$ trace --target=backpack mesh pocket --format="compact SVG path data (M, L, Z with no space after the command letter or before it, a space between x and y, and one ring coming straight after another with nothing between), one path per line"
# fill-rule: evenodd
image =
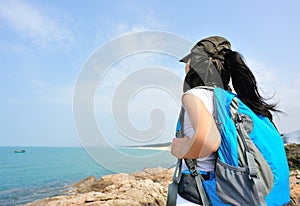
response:
M255 189L254 181L249 177L249 173L247 168L243 167L235 167L227 164L218 159L217 161L215 174L216 178L216 185L217 193L221 200L225 203L232 205L245 205L250 206L259 204L259 199Z

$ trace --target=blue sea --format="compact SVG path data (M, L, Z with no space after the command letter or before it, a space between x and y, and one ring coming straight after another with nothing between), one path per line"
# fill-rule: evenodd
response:
M125 172L129 173L149 167L157 167L159 166L167 168L173 165L176 160L170 155L170 152L153 150L149 150L133 148L122 148L117 151L128 157L137 157L137 161L133 160L127 162L125 158L121 160L113 157L116 151L109 150L105 151L101 158L107 160L113 167L110 168L108 164L103 165L92 156L87 153L83 148L65 148L43 147L24 147L20 148L12 147L0 147L0 206L11 205L20 205L40 199L54 196L68 194L71 190L73 184L89 176L94 175L99 179L104 175L121 172ZM24 149L26 153L15 153L15 149ZM150 161L143 161L143 160L151 156Z

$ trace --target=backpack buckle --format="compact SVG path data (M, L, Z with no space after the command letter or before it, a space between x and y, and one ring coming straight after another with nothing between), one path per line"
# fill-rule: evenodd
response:
M236 117L236 122L239 123L243 122L243 116L238 114Z
M249 176L248 176L250 180L254 179L254 178L258 179L260 177L256 174L249 174Z
M175 134L175 137L178 138L182 138L183 136L181 130L177 130Z
M193 165L190 169L190 170L192 176L197 176L198 175L197 166Z

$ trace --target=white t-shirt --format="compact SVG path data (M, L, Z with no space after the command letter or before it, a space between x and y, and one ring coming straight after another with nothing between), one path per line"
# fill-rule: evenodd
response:
M191 94L199 98L204 104L208 111L209 111L212 115L214 110L213 97L213 91L206 89L190 89L192 90L188 90L185 94ZM197 159L198 170L205 171L214 171L215 162L216 158L216 153L213 153L208 156L204 158L201 158ZM184 126L183 124L184 135L190 137L188 138L192 138L194 134L194 130L193 128L187 112L185 112L184 119ZM197 205L186 200L178 195L177 196L177 205L182 205L180 206L187 205ZM187 170L189 170L188 169L184 161L182 163L182 171Z
M191 94L199 98L204 104L208 111L209 111L212 115L214 110L213 105L213 91L205 89L190 89L192 90L188 90L185 94ZM214 167L216 158L216 153L212 153L212 154L204 158L199 158L197 162L198 162L198 169L202 171L214 171ZM194 134L194 130L193 128L187 112L185 112L184 119L184 124L183 128L184 130L184 135L189 137L192 138ZM182 171L188 169L184 161L183 160Z

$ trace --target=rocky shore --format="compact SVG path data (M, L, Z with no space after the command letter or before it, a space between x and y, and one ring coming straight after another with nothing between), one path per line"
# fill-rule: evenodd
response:
M71 205L79 205L77 206L85 205L96 206L100 205L109 206L119 206L160 205L166 205L167 189L174 171L174 169L153 168L130 174L117 174L107 175L98 180L93 175L75 184L74 185L74 194L66 196L60 196L48 198L25 205L28 206L38 206L43 205L47 206L64 205L64 206Z
M171 181L174 169L166 169L158 167L159 168L149 168L142 171L129 174L117 174L107 175L98 180L93 175L75 184L73 193L67 196L57 196L26 204L26 206L38 206L42 205L49 206L62 205L66 206L70 205L109 206L121 206L158 205L162 206L166 205L167 191L168 185ZM300 145L287 145L286 148L289 164L291 170L290 177L291 199L291 203L288 205L300 205L300 166L299 162L300 158Z

